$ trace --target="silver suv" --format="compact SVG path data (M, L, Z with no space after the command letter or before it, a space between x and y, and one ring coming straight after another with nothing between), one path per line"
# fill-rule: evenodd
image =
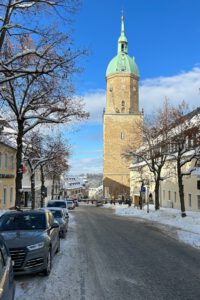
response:
M60 250L59 225L55 220L51 212L47 210L31 210L29 211L12 211L4 213L0 218L0 233L3 237L9 249L14 266L13 267L15 274L24 274L42 272L46 275L49 275L52 267L52 259L55 253Z

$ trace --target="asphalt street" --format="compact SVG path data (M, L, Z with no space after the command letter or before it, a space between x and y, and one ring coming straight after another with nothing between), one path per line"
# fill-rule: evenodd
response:
M184 244L166 234L166 232L154 225L138 219L116 216L112 210L98 207L85 205L80 207L74 212L78 241L78 253L80 268L80 300L179 300L200 300L200 251Z

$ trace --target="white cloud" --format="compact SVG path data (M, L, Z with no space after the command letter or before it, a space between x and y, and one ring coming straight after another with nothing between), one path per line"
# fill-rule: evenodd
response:
M185 72L180 73L180 74L169 77L161 77L150 79L142 80L140 88L140 107L143 108L146 113L150 113L156 108L161 106L166 96L173 104L177 104L184 100L190 105L191 109L200 105L200 68L195 66L191 71Z
M158 107L160 107L166 97L174 104L180 103L184 99L192 108L200 105L200 67L194 67L191 71L185 72L169 77L161 77L146 79L140 82L139 94L140 110L144 108L145 113L150 113ZM86 105L86 110L90 112L90 117L89 122L96 123L102 123L102 115L106 100L106 94L105 90L97 90L86 93L84 97L84 101Z
M81 173L102 173L102 156L100 155L99 157L91 158L75 159L71 159L70 162L70 168L69 173L75 175L77 175Z
M102 116L104 107L105 109L106 99L106 95L105 90L95 90L97 91L92 91L84 95L84 98L85 108L90 114L89 122L96 123L101 123L102 121Z

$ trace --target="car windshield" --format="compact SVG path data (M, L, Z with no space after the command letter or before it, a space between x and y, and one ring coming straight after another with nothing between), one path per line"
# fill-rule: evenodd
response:
M74 202L70 201L67 201L68 204L72 204Z
M62 218L63 216L61 211L53 210L51 208L52 215L53 213L54 218Z
M55 202L48 202L47 207L55 207L66 208L66 204L67 203L63 202L59 201L61 202L57 201Z
M46 227L45 214L38 214L30 213L32 214L25 213L26 214L22 213L18 214L5 214L1 216L0 221L0 231L19 230L28 230L45 229Z

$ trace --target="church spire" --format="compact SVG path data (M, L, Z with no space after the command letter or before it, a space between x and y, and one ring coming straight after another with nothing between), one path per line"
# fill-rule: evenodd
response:
M128 52L128 42L124 32L124 15L122 10L121 23L121 34L118 40L118 55L119 53L123 53L127 54Z
M123 11L122 9L121 23L121 37L123 35L124 37L124 16Z

